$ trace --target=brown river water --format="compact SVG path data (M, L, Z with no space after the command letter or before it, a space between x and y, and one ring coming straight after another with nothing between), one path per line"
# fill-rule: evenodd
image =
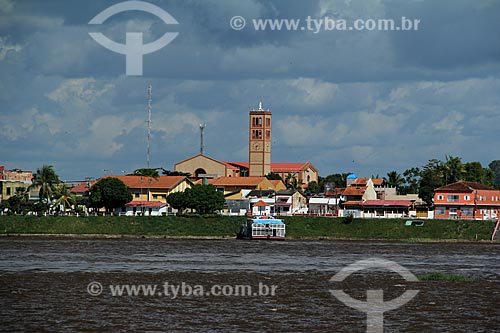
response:
M329 292L333 289L342 290L354 298L366 303L368 290L382 289L385 303L410 290L419 290L418 294L402 307L384 312L383 332L500 332L500 244L446 243L411 243L356 241L289 241L283 242L222 240L14 238L5 237L0 239L0 331L9 332L367 332L367 315L342 303ZM357 261L370 258L390 260L404 267L417 276L437 272L470 277L473 281L423 281L409 282L398 274L383 268L366 269L352 274L341 282L331 282L330 278L345 267ZM115 287L125 285L157 287L152 294L137 293L117 295ZM234 294L235 286L248 286L253 292L248 295Z

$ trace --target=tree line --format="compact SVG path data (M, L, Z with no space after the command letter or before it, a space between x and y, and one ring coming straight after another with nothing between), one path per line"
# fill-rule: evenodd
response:
M56 214L65 214L69 211L73 213L83 213L81 206L98 210L102 208L109 212L121 207L133 199L131 191L120 179L112 177L102 178L92 185L86 195L78 196L65 184L60 179L52 165L43 165L34 175L32 184L28 187L17 187L15 193L7 200L2 201L0 208L11 213L24 214L31 212L39 214L49 213ZM196 185L184 192L173 193L166 198L172 207L181 210L190 209L202 214L209 214L223 209L225 201L223 193L217 191L213 185ZM159 174L157 169L148 169L144 168L135 170L131 175L158 178ZM29 194L32 189L38 189L38 202L30 202ZM163 175L178 176L183 176L187 174L161 169Z
M429 160L428 163L420 167L413 167L405 170L402 174L396 171L391 171L383 178L387 186L396 187L398 194L418 194L420 198L429 205L432 205L432 201L434 189L459 181L468 181L477 182L491 187L500 189L500 160L495 160L489 163L488 167L483 167L480 162L475 161L471 162L462 162L461 157L445 156L445 160L433 159ZM317 193L325 192L330 185L334 188L341 188L346 186L347 176L351 173L338 173L319 178L319 182L312 182L308 184L308 192ZM377 174L371 178L380 178Z

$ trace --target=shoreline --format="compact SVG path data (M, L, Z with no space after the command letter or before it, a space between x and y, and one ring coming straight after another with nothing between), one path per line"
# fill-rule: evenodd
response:
M152 235L130 234L70 234L22 233L8 233L6 234L0 234L0 238L34 238L89 239L163 239L186 240L236 240L236 235L211 236L197 236L187 235L183 236L177 235ZM417 238L396 239L392 238L363 238L320 236L312 236L294 237L287 237L286 241L356 241L379 242L408 243L467 243L490 244L500 244L500 241L482 240L456 239L437 239L425 238L421 239Z

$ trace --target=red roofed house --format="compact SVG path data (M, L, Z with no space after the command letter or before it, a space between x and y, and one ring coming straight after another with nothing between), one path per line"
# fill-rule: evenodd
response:
M214 179L210 179L207 183L214 185L219 190L226 194L243 190L270 190L268 189L275 190L274 184L265 177L222 177Z
M363 212L362 217L369 218L402 218L412 216L416 214L416 212L414 209L414 202L411 200L368 200L364 202L363 201L362 206Z
M191 187L193 184L186 176L161 176L156 178L152 177L136 176L113 176L111 177L120 179L125 185L129 187L133 197L133 201L151 201L166 202L166 197L171 193L178 192L182 192Z
M339 216L343 216L352 215L356 217L362 217L362 205L364 201L371 200L377 200L377 194L374 187L372 179L368 179L364 182L357 182L355 181L351 183L345 189L342 196L342 200L344 201L341 205L342 209L339 212Z
M456 219L495 219L499 217L500 213L500 191L476 182L461 181L438 188L434 190L435 218Z
M176 192L182 192L194 185L186 176L161 176L156 178L152 177L136 176L111 176L111 177L120 179L125 185L129 187L133 197L132 201L122 208L122 213L126 215L136 215L142 213L145 215L159 215L167 212L167 208L170 212L172 208L168 208L166 199L169 194Z

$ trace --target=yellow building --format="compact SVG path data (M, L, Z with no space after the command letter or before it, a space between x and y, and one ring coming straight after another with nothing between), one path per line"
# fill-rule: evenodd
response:
M194 156L177 163L174 166L174 170L179 172L188 173L195 178L207 178L230 177L240 177L239 171L241 171L236 167L227 163L218 161L205 155L199 154Z
M161 176L157 178L140 176L111 176L114 178L118 178L127 186L128 186L133 196L132 201L154 201L165 202L168 195L175 192L182 192L189 188L194 184L185 176Z
M276 188L282 189L284 186L283 182L279 183L275 185L269 180L265 177L248 176L250 177L222 177L215 179L210 179L208 182L224 192L224 194L227 194L244 190L272 190L276 191Z

